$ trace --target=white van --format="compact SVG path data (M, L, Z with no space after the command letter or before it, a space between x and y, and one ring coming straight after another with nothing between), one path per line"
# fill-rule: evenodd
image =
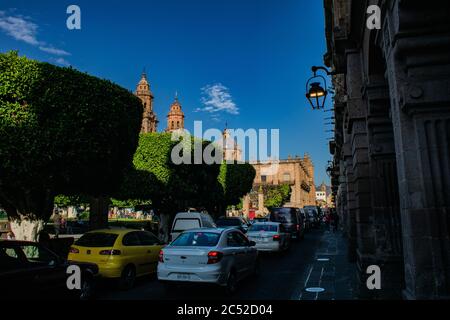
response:
M195 212L184 212L182 213L178 213L175 218L173 222L170 237L171 235L171 241L175 240L181 233L187 230L193 229L204 228L217 228L212 218L209 214L205 213Z

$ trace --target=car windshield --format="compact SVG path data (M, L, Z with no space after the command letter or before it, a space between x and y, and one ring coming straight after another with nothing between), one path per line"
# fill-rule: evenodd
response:
M293 219L292 217L291 210L292 209L286 208L281 208L279 209L274 209L274 210L271 214L271 220L275 222L286 223L291 223Z
M216 246L220 238L220 234L216 233L200 232L186 232L181 234L177 239L173 241L171 245L179 247L190 247L194 246L199 247L212 247Z
M225 226L239 226L241 225L241 221L237 219L219 219L221 220L217 220L216 224L218 227Z
M175 224L173 230L175 232L180 232L191 229L199 228L201 227L200 222L200 220L196 218L178 218L175 222Z
M98 232L96 233L87 233L80 238L75 244L78 246L87 247L110 247L114 246L114 244L118 236L117 234L106 233L102 233Z
M257 225L253 225L250 229L249 232L258 232L262 231L269 232L277 232L277 228L278 229L276 225L261 225L255 224Z

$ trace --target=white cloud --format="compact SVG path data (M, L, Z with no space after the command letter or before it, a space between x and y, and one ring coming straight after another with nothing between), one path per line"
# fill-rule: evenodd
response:
M29 44L37 47L40 43L37 39L37 34L38 26L34 23L20 16L7 16L4 11L0 11L0 29L8 35L19 41L22 41Z
M197 113L201 111L211 113L217 113L224 112L235 115L239 115L239 109L233 100L228 88L220 83L208 85L201 89L202 95L201 101L204 107L196 109Z
M71 65L68 61L63 58L59 57L61 58L51 59L52 63L53 62L62 66L63 66L67 67Z
M52 55L61 56L70 56L71 54L65 50L59 49L42 41L38 40L38 32L39 26L31 20L31 18L18 15L13 16L9 15L4 11L0 11L0 31L2 31L9 36L16 40L21 41L33 46L38 47L42 51L48 53Z
M58 49L51 46L48 47L40 46L39 49L44 52L48 52L47 53L59 56L69 56L72 55L68 52L61 49Z

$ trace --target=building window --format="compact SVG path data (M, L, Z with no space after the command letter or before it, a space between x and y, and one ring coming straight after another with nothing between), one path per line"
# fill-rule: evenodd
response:
M291 177L289 173L285 173L283 176L283 182L289 182L291 181Z
M262 183L266 183L267 181L267 176L263 175L261 177L261 181Z

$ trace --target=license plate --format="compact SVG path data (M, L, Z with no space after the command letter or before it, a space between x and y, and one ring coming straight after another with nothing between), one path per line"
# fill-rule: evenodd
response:
M190 275L186 274L177 274L177 279L180 280L190 280Z

